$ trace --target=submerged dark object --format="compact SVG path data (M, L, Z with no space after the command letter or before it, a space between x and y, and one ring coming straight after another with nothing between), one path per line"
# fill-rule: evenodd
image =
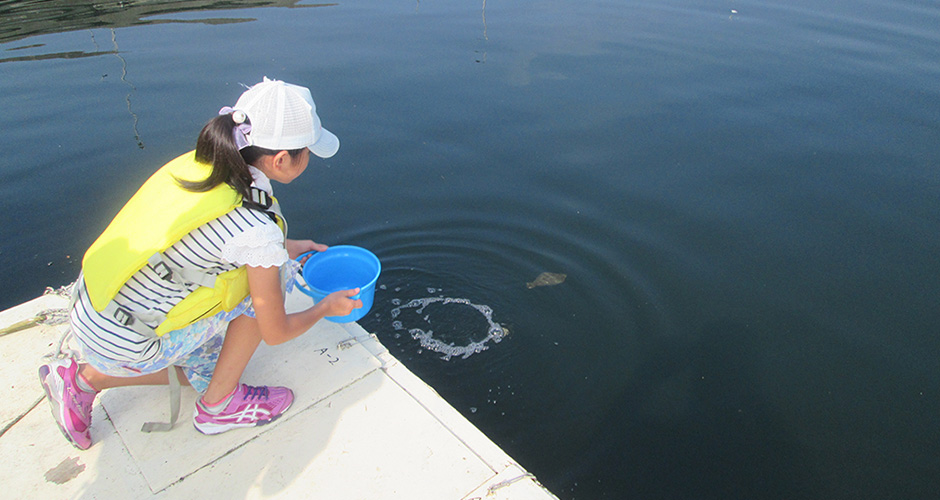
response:
M543 272L537 276L534 281L527 282L527 288L531 289L540 286L550 286L559 284L564 282L567 276L566 274L558 273Z

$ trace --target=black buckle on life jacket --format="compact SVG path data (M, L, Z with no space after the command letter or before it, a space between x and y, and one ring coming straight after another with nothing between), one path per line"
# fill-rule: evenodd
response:
M269 210L273 203L273 199L266 191L253 187L249 187L249 193L251 196L251 200L245 199L242 200L242 206L246 208L259 211L265 214L273 221L277 224L277 215L273 212Z
M166 263L162 261L152 266L156 274L162 279L166 281L171 281L173 274L172 270L168 267Z
M119 307L115 310L114 315L115 320L122 325L126 327L131 325L134 322L134 318L129 311Z
M251 198L250 202L254 205L259 206L265 210L270 208L273 202L272 197L265 191L254 187L249 188Z

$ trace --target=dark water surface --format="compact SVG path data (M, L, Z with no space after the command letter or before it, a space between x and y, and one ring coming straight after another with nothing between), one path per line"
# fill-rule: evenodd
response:
M341 2L324 6L301 2L0 2L0 206L3 214L0 247L0 308L10 307L75 279L84 250L146 177L166 161L192 148L201 125L264 75L311 86L322 120L343 142L337 157L316 162L292 185L276 187L295 237L368 246L383 260L384 272L372 312L360 323L561 498L734 498L903 499L936 498L940 487L940 173L940 5L932 1L521 1L491 2ZM487 306L511 334L478 354L446 360L407 334L417 328L456 346L486 339L488 321L468 305L433 303L421 311L397 306L425 297L454 297ZM563 284L529 289L525 285L543 271L567 274Z

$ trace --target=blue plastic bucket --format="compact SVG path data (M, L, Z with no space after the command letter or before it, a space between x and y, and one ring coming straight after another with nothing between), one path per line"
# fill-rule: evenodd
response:
M372 306L376 283L381 271L380 261L373 253L361 247L346 245L333 246L322 252L307 252L296 259L301 261L304 256L312 254L303 265L301 274L306 286L298 281L297 286L302 292L312 297L317 303L331 293L338 291L360 288L360 293L351 298L362 300L363 306L354 310L349 315L327 317L328 320L339 323L354 322L366 315Z

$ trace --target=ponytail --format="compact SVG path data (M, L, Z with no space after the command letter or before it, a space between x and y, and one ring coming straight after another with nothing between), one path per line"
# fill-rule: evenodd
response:
M278 152L254 146L248 146L239 150L234 138L233 131L237 125L233 119L232 112L217 116L209 121L199 134L196 145L195 158L199 162L212 165L212 171L206 179L199 181L176 179L184 189L196 192L205 192L223 183L228 184L246 199L251 199L249 188L253 180L248 166L263 156L276 154ZM295 158L302 153L305 148L288 151L291 157Z
M199 181L177 179L181 186L185 189L196 192L205 192L223 183L228 184L244 197L249 198L249 187L253 181L246 162L236 145L233 136L233 131L236 125L231 114L218 115L208 122L201 131L197 140L195 155L195 159L199 162L212 165L212 171L206 179Z

